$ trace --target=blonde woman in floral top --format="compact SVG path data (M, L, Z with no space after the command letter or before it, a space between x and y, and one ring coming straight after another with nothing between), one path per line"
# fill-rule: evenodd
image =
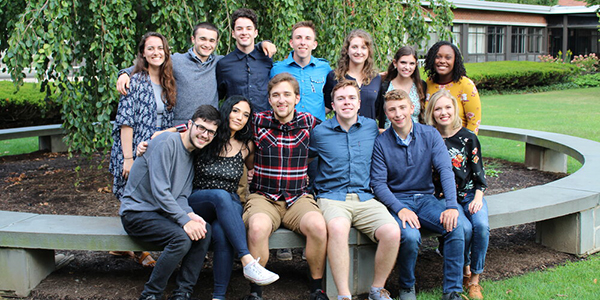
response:
M489 228L487 204L483 196L487 186L483 165L480 144L476 135L471 131L461 126L461 122L458 116L458 107L457 100L446 90L440 90L432 95L425 113L426 123L435 127L443 137L451 159L457 187L457 201L462 208L460 218L466 218L470 223L463 219L463 224L471 224L473 227L465 226L465 252L464 283L471 299L483 299L479 282L479 278L484 269L485 259L489 241ZM434 182L437 192L439 184L434 177Z

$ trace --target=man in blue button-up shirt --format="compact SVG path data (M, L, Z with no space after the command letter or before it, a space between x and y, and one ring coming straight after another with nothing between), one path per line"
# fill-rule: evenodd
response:
M334 279L338 292L338 299L353 299L348 285L349 269L349 259L348 236L352 225L378 244L375 262L375 271L369 299L391 299L388 291L383 288L396 260L400 237L400 231L397 223L384 205L375 199L369 186L370 180L369 173L374 142L379 133L376 121L358 115L360 104L360 91L355 81L345 80L340 82L333 88L332 107L335 112L335 117L324 122L314 129L310 144L311 153L319 155L318 171L315 180L315 187L318 197L318 203L327 222L328 236L328 257Z
M255 112L260 112L270 110L270 106L268 100L267 85L270 79L269 74L272 67L272 59L263 53L255 49L255 39L258 35L258 31L256 27L257 21L257 16L252 9L242 8L235 11L232 15L232 35L236 42L236 49L218 62L216 70L218 91L220 99L224 99L230 96L237 95L241 95L247 98L251 102Z
M300 87L301 100L296 107L296 111L307 112L324 122L326 116L325 107L323 100L323 88L327 74L332 70L328 61L322 58L316 58L312 56L312 52L317 46L315 25L310 21L302 21L295 24L292 29L292 35L289 43L291 48L293 49L285 60L276 62L271 70L270 76L271 78L280 73L287 72L291 74L298 80Z

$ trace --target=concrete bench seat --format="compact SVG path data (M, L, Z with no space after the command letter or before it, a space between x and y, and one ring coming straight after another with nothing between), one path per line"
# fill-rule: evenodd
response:
M25 127L4 129L0 129L0 140L5 140L22 138L33 137L39 137L39 150L48 150L52 152L65 152L69 149L64 142L63 139L66 133L61 124L54 124L52 125L46 125Z
M481 126L480 135L521 141L526 143L525 163L529 166L547 171L566 172L566 155L572 156L584 164L577 172L559 180L543 185L486 197L489 208L491 229L535 222L537 238L540 243L560 251L581 255L600 252L600 170L600 143L584 139L558 134L528 130L491 126ZM49 215L0 211L0 295L25 296L43 279L54 270L54 250L91 250L98 251L121 250L160 250L135 240L126 234L118 217L104 217ZM349 240L350 250L350 288L353 295L368 293L370 280L363 279L372 278L375 246L367 237L352 229ZM269 239L271 249L304 247L305 241L303 237L285 229L278 229ZM325 287L329 296L335 296L337 292L328 266L325 278Z

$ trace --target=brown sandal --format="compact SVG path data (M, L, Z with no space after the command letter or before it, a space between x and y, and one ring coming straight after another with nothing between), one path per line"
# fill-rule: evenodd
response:
M140 264L145 267L154 267L156 264L156 262L150 254L149 252L142 252L140 256L137 259Z
M467 273L469 274L464 274L463 277L463 286L466 287L469 285L471 276L471 273Z

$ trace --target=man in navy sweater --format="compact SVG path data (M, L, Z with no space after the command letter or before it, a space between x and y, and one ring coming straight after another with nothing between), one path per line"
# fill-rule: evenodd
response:
M412 122L411 115L415 108L406 92L399 90L389 91L385 97L384 112L393 125L375 140L371 170L371 186L378 199L386 205L399 224L401 231L401 244L398 258L400 291L400 299L405 300L416 299L414 286L415 282L414 270L421 240L419 230L421 226L444 236L444 263L443 300L459 300L462 289L462 272L464 260L464 232L459 217L454 176L446 146L438 131L432 127ZM439 172L446 201L439 200L433 196L434 188L432 181L432 167Z

